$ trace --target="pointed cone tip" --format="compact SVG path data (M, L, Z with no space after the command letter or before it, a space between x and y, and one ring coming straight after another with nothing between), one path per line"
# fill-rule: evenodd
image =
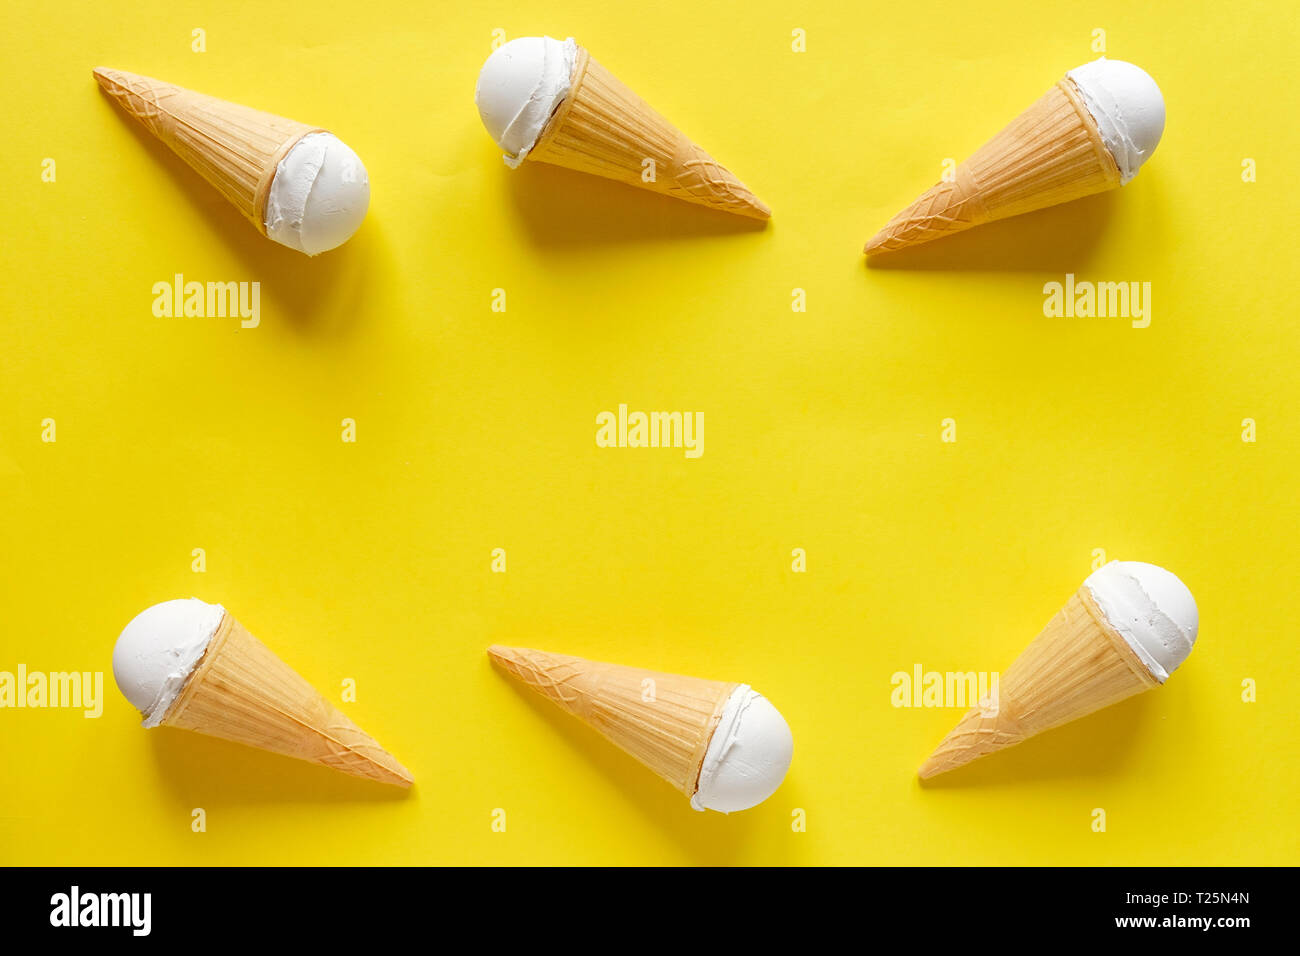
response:
M107 92L116 96L123 92L131 92L130 85L133 80L148 84L174 85L149 76L128 71L101 66L93 68L92 72L99 85Z
M410 789L414 784L413 774L387 750L380 747L383 753L387 756L390 763L379 761L372 756L358 751L353 751L367 760L376 772L372 773L359 773L352 770L338 767L330 767L354 776L405 789Z
M116 99L120 99L123 93L128 91L128 83L131 78L148 79L138 74L101 66L93 68L92 72L101 89Z
M375 743L387 757L390 764L386 764L376 761L374 762L393 777L392 783L403 788L411 788L414 783L414 777L411 771L389 751L376 741Z

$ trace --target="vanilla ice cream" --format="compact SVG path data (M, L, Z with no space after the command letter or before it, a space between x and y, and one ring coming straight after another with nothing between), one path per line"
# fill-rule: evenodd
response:
M166 601L155 605L138 614L120 634L113 651L113 669L116 682L124 695L144 715L143 727L155 727L161 722L204 654L226 613L223 607L191 598Z
M1163 683L1190 653L1197 636L1199 620L1197 606L1190 591L1174 574L1157 566L1141 562L1113 561L1091 574L1084 583L1107 620L1126 640L1157 681Z
M577 46L572 38L562 41L549 37L524 37L509 41L491 53L481 70L476 87L475 100L484 126L503 152L503 159L509 167L516 169L536 143L549 119L569 92L571 76L577 56Z
M762 802L774 793L784 779L792 758L793 741L790 728L771 702L742 683L729 696L705 754L700 772L697 791L690 799L695 810L711 809L725 813L748 809Z
M278 164L266 202L265 223L267 235L276 242L312 256L335 248L349 239L359 227L368 209L370 190L366 169L356 154L332 133L315 131L300 138Z
M1130 63L1102 58L1069 71L1067 75L1079 91L1087 108L1097 123L1104 143L1116 160L1121 176L1121 184L1126 184L1136 175L1141 165L1150 157L1161 138L1165 123L1165 107L1162 95L1154 80L1142 69Z

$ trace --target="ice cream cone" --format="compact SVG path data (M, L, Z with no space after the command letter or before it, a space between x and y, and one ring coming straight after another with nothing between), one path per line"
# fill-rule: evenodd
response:
M708 207L761 220L770 218L770 210L747 187L596 61L585 49L579 46L568 93L526 158L597 175Z
M267 235L266 216L267 200L278 164L301 137L322 129L185 89L165 82L127 72L98 68L93 71L102 89L225 196L263 235Z
M920 769L919 776L925 779L951 770L983 756L1014 745L1034 735L1086 715L1159 684L1124 637L1109 622L1086 585L1074 595L1002 676L995 708L972 708L948 735Z
M866 244L864 253L872 255L911 247L992 221L1063 203L1121 186L1121 174L1115 158L1104 143L1097 121L1091 114L1073 80L1066 77L957 168L953 182L940 182L900 213Z
M161 725L183 728L327 766L353 775L405 788L414 780L407 770L269 649L245 630L231 614L225 613L200 662L162 720Z
M689 797L695 795L704 758L729 696L739 684L657 672L528 649L494 645L488 649L489 656L508 674L592 727Z

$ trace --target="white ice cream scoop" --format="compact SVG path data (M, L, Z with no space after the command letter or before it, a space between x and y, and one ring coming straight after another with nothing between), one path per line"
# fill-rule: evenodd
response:
M1199 619L1197 606L1189 589L1172 573L1158 566L1142 562L1112 561L1090 575L1084 583L1111 626L1123 636L1157 681L1163 683L1191 652L1198 633Z
M121 632L113 650L113 667L115 679L124 696L143 714L145 727L158 726L199 662L220 625L225 614L223 606L208 604L195 598L164 601L139 613Z
M725 705L719 723L712 736L701 767L697 790L690 800L696 810L710 809L725 813L748 809L761 803L774 793L783 781L792 760L793 740L789 725L768 699L742 684L734 690Z
M562 41L549 37L524 37L511 40L494 50L481 69L476 88L475 99L483 124L502 150L505 163L512 168L517 167L536 143L550 117L569 92L571 76L577 55L577 46L572 38Z
M357 231L368 209L370 190L366 169L355 152L330 132L313 132L300 138L279 163L266 201L265 226L268 237L281 244L313 256L340 246Z
M1104 144L1114 157L1120 170L1121 184L1128 183L1153 153L1162 136L1165 123L1165 104L1160 89L1150 75L1134 64L1104 57L1067 72L1079 91L1089 112L1096 121Z

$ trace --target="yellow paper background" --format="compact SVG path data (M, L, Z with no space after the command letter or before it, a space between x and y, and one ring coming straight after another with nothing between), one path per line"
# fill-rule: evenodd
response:
M68 710L0 710L0 863L1297 864L1295 592L1300 338L1295 292L1297 7L1289 3L706 4L508 3L142 3L8 5L0 35L6 138L0 165L8 206L0 303L0 670L104 670L105 713L95 721ZM899 670L1003 670L1089 572L1095 551L1173 568L1198 597L1202 634L1189 661L1164 687L922 788L913 773L960 712L891 707L890 675ZM411 795L181 731L145 731L111 681L110 651L121 626L149 603L190 594L220 603L331 697L351 677L359 699L342 707L415 772ZM859 249L880 225L1091 52L1098 27L1112 56L1143 64L1165 92L1169 125L1155 158L1124 190L958 236L884 268L866 268ZM768 228L550 167L505 168L475 115L473 84L496 30L574 37L730 168L775 210ZM750 683L778 704L795 732L795 760L784 786L762 807L740 815L700 814L624 755L491 670L483 648L499 641ZM373 184L369 217L350 244L313 261L272 244L97 91L94 65L133 70L332 129L364 158ZM595 447L595 415L618 407L703 411L705 454ZM1084 280L1152 282L1152 322L1044 318L1042 285L1069 272ZM262 323L153 317L151 285L179 273L195 281L260 281ZM489 573L495 547L507 548L508 572ZM1258 160L1258 182L1242 183L1242 158ZM357 420L358 442L340 441L341 419ZM807 573L790 572L794 547L807 549ZM191 549L206 549L207 573L191 572ZM957 421L957 442L940 442L942 419ZM1257 681L1258 703L1242 703L1242 680ZM207 833L190 832L195 807L207 811ZM791 311L792 289L806 289L807 313ZM191 52L193 28L206 29L207 52ZM806 30L807 53L791 52L793 29ZM1258 441L1242 442L1242 419L1257 421Z

